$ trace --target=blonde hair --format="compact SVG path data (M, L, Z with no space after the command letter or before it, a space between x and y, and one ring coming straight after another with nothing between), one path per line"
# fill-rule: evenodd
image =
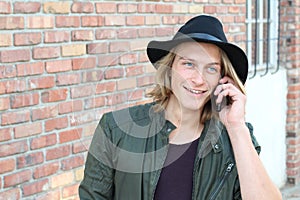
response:
M156 111L160 111L166 108L170 97L172 93L171 86L171 77L170 77L172 65L176 56L173 49L168 54L154 64L157 69L156 76L156 85L153 90L148 93L147 96L152 98L157 104L155 108ZM243 84L240 80L235 71L227 55L223 50L219 48L221 55L221 72L222 76L227 76L231 78L240 91L244 94L246 94L245 88ZM212 112L211 101L209 97L204 101L206 102L202 110L200 118L200 123L203 123L213 117L218 117Z

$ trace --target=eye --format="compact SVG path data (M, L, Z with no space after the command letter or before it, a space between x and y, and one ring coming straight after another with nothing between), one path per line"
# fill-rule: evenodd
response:
M194 64L192 62L188 61L183 61L183 63L182 63L185 67L190 68L194 67Z
M215 74L219 72L219 70L217 66L218 65L211 65L206 68L207 72L211 74Z

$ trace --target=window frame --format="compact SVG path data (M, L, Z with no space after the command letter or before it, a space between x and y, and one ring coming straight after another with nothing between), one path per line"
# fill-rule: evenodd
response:
M268 73L269 69L273 69L278 63L278 42L279 34L278 30L279 20L279 7L278 9L279 4L278 0L256 0L253 2L257 5L252 5L253 0L246 0L246 7L247 11L246 16L246 22L247 30L246 34L247 38L246 49L246 53L248 57L249 63L249 71L253 75L249 78L253 78L256 74L257 71L266 71L261 75L265 75ZM264 39L264 25L267 25L267 37L268 38ZM256 62L251 58L254 52L256 58ZM265 63L264 56L264 52L266 47L266 61ZM267 14L268 15L264 16L264 9L267 9ZM253 7L256 16L252 16L253 11L252 9ZM253 30L256 38L252 38ZM255 42L255 47L253 52L253 42ZM265 8L265 5L268 5L268 8ZM266 39L266 44L264 43ZM265 48L264 45L267 45Z

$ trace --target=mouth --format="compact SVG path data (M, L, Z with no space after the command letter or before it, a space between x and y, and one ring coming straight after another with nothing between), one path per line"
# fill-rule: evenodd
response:
M186 90L193 94L198 95L203 94L208 91L206 90L198 90L186 87L187 86L183 86Z

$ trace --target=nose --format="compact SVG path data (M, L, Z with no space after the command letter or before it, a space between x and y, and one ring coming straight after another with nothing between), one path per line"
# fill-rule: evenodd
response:
M202 72L199 70L195 70L193 74L192 75L192 79L191 79L194 84L201 84L205 82L205 77L204 77Z

